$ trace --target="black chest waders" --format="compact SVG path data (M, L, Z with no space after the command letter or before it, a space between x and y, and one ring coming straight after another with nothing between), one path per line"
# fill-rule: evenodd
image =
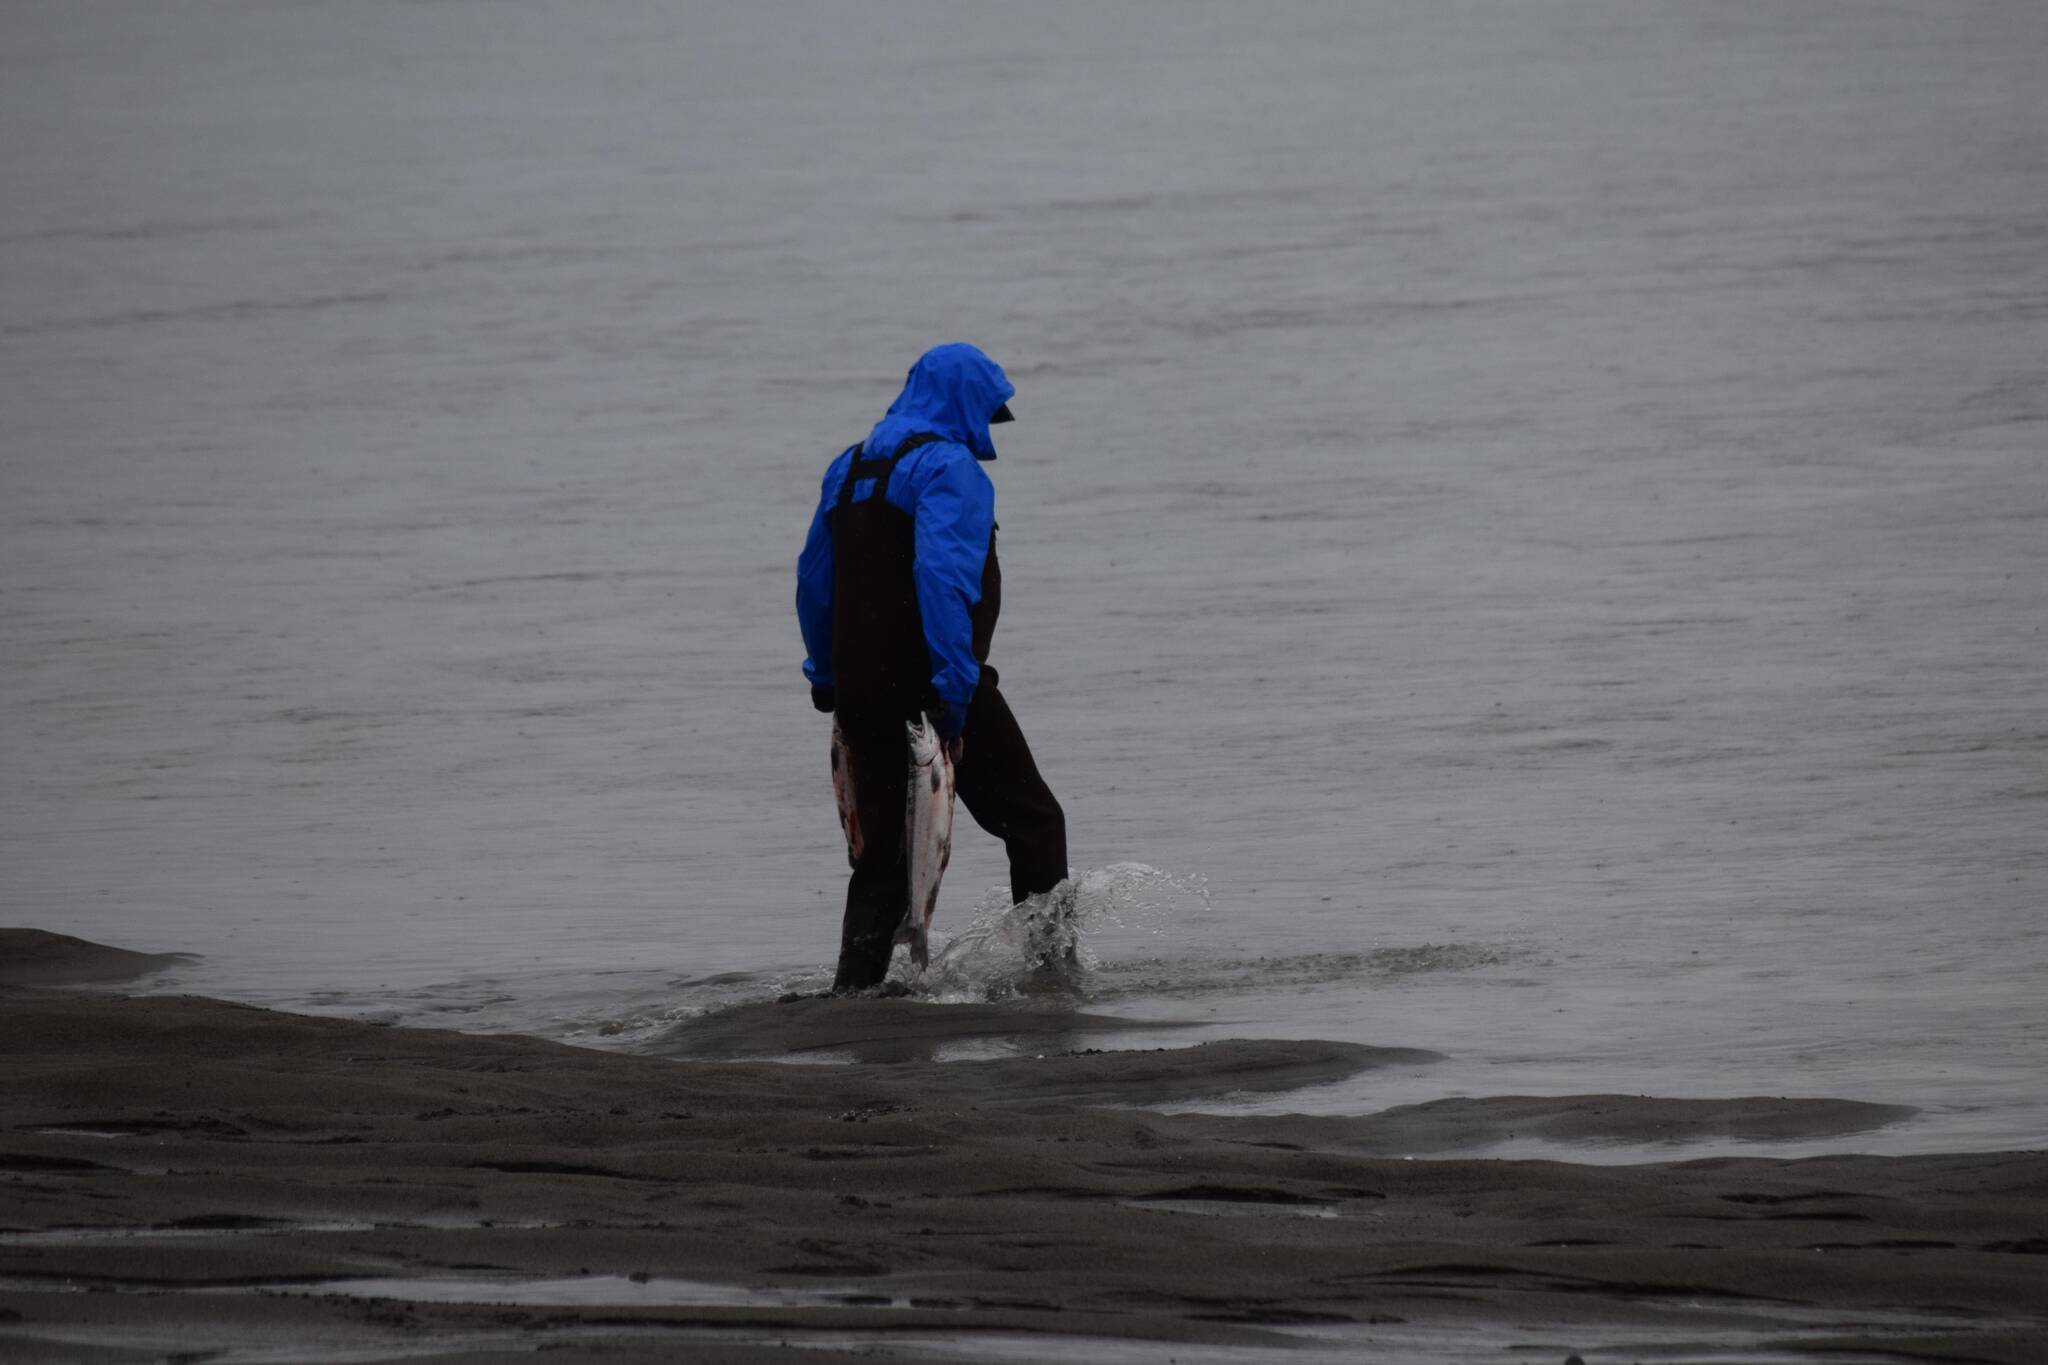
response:
M856 729L875 737L918 714L930 698L932 669L914 582L915 526L913 517L887 500L886 493L897 466L913 449L942 439L928 432L910 436L884 459L865 459L856 448L837 502L828 517L832 539L834 570L832 652L839 722L850 737ZM860 484L872 482L872 492L865 500L854 500Z

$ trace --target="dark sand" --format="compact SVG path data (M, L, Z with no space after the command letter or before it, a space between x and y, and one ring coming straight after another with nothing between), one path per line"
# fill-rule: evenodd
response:
M1550 1360L1651 1338L1715 1344L1716 1360L1790 1341L1818 1359L2048 1360L2048 1154L1723 1160L1623 1166L1409 1157L1472 1148L1512 1133L1575 1141L1854 1135L1905 1111L1828 1099L1673 1100L1614 1096L1448 1100L1353 1118L1179 1116L1109 1107L1316 1082L1383 1065L1426 1065L1430 1055L1315 1042L1228 1042L1175 1051L1038 1050L992 1062L817 1065L617 1055L540 1042L301 1017L189 997L127 998L14 984L0 994L0 1359L138 1361L230 1349L371 1358L599 1360L818 1361L849 1332L950 1359L990 1332L1044 1341L1035 1359L1088 1359L1106 1338L1281 1351L1304 1332L1349 1334L1320 1351L1382 1358ZM932 1041L933 1021L956 1018L961 1033L1061 1040L1133 1025L1036 1007L960 1010L905 1001L790 1001L678 1030L674 1052L804 1052L847 1039ZM456 1277L569 1280L516 1306L415 1303L328 1293L333 1280ZM10 980L59 984L68 968L23 965L52 938L0 930ZM68 952L88 978L113 965L80 946ZM1445 1349L1417 1355L1412 1334L1433 1332Z

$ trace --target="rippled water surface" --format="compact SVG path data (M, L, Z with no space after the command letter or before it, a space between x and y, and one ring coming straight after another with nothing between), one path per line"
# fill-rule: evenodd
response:
M1358 1109L1452 1093L1822 1094L1924 1105L1923 1118L1858 1146L2039 1146L2048 1134L2042 924L2048 867L2048 9L2028 3L1284 3L1254 6L362 3L12 4L0 18L0 920L206 957L164 984L291 1006L629 1043L672 1014L818 984L833 952L844 863L790 606L794 561L823 462L866 429L924 345L971 338L1006 364L1020 391L997 465L1007 602L994 660L1070 819L1075 869L1091 874L1089 993L1123 1013L1204 1020L1216 1033L1338 1037L1447 1052L1431 1071L1287 1098L1283 1106ZM937 928L959 935L1004 869L992 840L962 835Z

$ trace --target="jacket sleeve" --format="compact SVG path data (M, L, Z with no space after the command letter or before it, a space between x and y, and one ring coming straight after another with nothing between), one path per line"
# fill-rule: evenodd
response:
M933 670L932 686L942 701L964 708L974 693L981 671L974 652L970 609L980 598L983 568L994 520L994 486L965 448L955 447L958 457L929 463L921 472L925 476L917 492L915 511L915 576L917 596Z
M828 516L837 492L843 458L829 466L822 485L821 494L797 568L796 610L800 629L807 651L802 671L813 686L832 687L834 678L831 655L834 582L834 558Z

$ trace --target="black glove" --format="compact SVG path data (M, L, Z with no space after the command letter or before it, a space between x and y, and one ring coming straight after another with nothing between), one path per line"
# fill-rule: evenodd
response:
M835 689L831 686L822 686L814 685L810 688L812 704L817 711L829 714L835 710Z

